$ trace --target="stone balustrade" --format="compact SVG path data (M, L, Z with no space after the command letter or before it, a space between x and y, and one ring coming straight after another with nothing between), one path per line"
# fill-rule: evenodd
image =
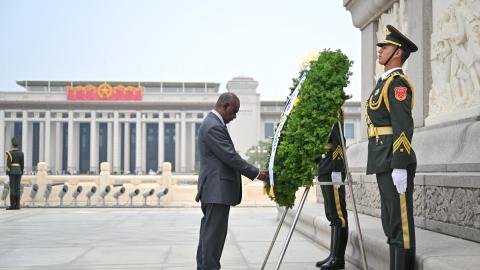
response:
M48 165L42 161L37 166L38 170L35 175L23 175L22 180L22 196L21 201L23 207L145 207L198 207L199 203L194 201L197 190L197 175L182 175L172 174L170 162L163 163L162 175L110 175L110 164L106 162L101 163L101 171L99 175L48 175ZM263 183L259 181L251 181L246 178L242 178L243 198L241 206L272 206L276 205L263 192ZM0 179L0 190L7 188L8 176L2 175ZM59 194L64 185L69 189L61 199ZM310 192L309 201L316 201L315 190ZM48 198L44 198L47 185L51 187ZM97 191L91 196L86 196L93 186ZM130 198L129 194L137 189L139 190L138 195ZM143 197L144 193L154 189L152 196ZM77 196L72 196L80 185L82 190ZM125 192L116 196L113 195L123 187ZM8 196L1 202L5 207L8 203ZM36 195L32 190L35 184L37 188ZM110 189L106 195L106 189Z

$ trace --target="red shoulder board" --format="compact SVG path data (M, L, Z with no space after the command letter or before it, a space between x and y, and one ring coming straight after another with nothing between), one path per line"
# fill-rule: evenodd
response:
M395 97L398 101L402 101L406 99L407 93L407 87L395 87L394 91L395 93Z

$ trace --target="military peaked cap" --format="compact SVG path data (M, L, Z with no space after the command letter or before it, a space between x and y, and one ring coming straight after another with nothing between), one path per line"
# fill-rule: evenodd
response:
M18 142L14 136L11 140L11 144L15 146L18 146Z
M380 47L388 44L397 46L410 53L415 52L419 49L418 48L413 42L398 30L394 27L391 25L387 25L386 35L385 39L381 42L377 43L377 47L378 45Z

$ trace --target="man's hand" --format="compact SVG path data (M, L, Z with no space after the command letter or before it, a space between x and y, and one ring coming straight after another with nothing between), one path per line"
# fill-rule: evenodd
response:
M262 181L268 181L269 179L269 175L268 171L262 170L261 170L257 178L258 179Z
M341 172L337 172L333 171L331 175L332 181L334 183L334 187L339 188L342 183L342 177Z
M398 193L402 193L406 192L407 186L407 173L406 169L393 169L392 174L392 176L393 182L396 188Z

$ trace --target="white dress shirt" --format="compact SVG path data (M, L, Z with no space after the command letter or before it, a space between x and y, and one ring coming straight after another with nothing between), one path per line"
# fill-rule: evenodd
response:
M381 75L382 80L383 80L391 73L397 70L401 70L403 68L401 67L397 67L390 69Z
M219 119L224 126L226 126L226 124L225 124L222 116L214 109L212 109L212 113L214 113Z

